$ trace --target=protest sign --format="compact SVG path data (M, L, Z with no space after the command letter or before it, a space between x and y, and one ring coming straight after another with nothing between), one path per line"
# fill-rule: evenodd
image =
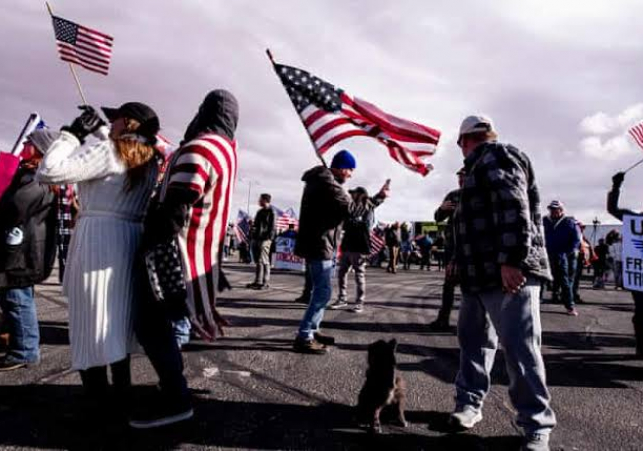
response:
M622 233L623 239L623 282L626 289L634 291L643 291L643 216L637 216L625 215L623 219Z
M295 238L281 236L276 238L275 245L275 269L283 269L300 271L304 271L304 260L298 257L294 254L295 242L296 242Z

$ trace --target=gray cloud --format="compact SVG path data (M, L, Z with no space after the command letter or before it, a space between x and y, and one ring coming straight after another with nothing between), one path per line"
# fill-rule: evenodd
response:
M462 160L453 138L461 118L473 112L484 112L494 118L502 136L532 155L545 200L556 197L565 201L570 212L589 222L595 215L606 221L604 198L611 174L643 155L632 151L609 161L583 152L579 143L588 136L579 126L584 118L603 112L611 117L643 99L643 88L637 79L642 70L643 31L632 12L634 1L595 2L536 0L487 2L361 1L186 1L162 5L151 0L133 0L121 6L107 1L69 0L53 4L59 15L108 32L116 38L111 75L104 77L78 69L91 104L119 104L128 100L141 100L153 106L161 117L165 135L176 143L207 91L218 86L230 89L240 98L240 170L243 180L253 180L252 203L260 191L272 192L277 206L299 206L302 171L317 163L308 138L263 51L271 46L278 60L301 67L394 114L441 129L444 133L437 156L432 159L437 171L423 179L390 161L383 147L362 138L339 145L355 151L359 166L353 183L376 190L386 178L393 178L393 197L379 210L380 220L429 218L444 194L455 186L455 173ZM36 109L55 128L73 118L78 98L69 71L56 55L52 29L42 3L10 0L0 3L0 57L4 64L0 76L0 147L10 146L28 113ZM634 206L642 203L643 177L628 176L624 201ZM235 195L236 206L245 208L248 184L239 182Z

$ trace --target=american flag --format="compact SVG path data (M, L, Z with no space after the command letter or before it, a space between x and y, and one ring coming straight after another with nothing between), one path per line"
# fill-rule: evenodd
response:
M299 222L293 207L289 208L285 211L273 206L273 210L274 210L277 216L276 221L276 228L278 232L280 232L289 229L289 227L292 223L297 230L299 226Z
M237 217L237 220L234 226L234 231L237 238L239 242L243 242L247 244L249 242L250 226L250 216L244 210L239 210Z
M370 235L371 243L371 252L370 257L377 255L383 249L385 245L384 232L380 227L377 227L372 230Z
M303 123L307 130L318 153L322 155L334 145L345 139L357 136L368 136L376 139L387 147L390 155L394 160L411 170L426 176L430 170L423 158L433 155L441 133L434 129L387 114L374 105L349 95L341 89L301 69L275 63L274 67Z
M89 70L107 75L112 52L113 38L107 34L79 25L75 23L52 15L53 24L59 52L61 59L68 62L77 64Z
M629 133L635 141L637 145L643 149L643 122L642 122L638 124L629 129Z

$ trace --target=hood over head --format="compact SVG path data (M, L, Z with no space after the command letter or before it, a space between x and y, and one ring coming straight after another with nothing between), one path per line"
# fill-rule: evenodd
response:
M200 134L206 132L212 132L226 137L231 140L234 140L235 132L237 127L239 110L238 102L232 93L226 90L220 89L212 91L207 95L194 118L187 127L182 144L194 139Z
M47 129L38 129L29 134L27 138L41 154L44 154L55 140L60 136L60 132Z

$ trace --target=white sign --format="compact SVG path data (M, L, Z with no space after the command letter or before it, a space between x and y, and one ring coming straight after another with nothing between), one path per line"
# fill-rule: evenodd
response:
M296 240L294 238L284 237L277 237L275 243L275 269L283 269L300 271L304 271L304 260L294 254L294 249Z
M625 288L632 291L643 291L643 216L624 216L622 229L623 243L623 283Z

